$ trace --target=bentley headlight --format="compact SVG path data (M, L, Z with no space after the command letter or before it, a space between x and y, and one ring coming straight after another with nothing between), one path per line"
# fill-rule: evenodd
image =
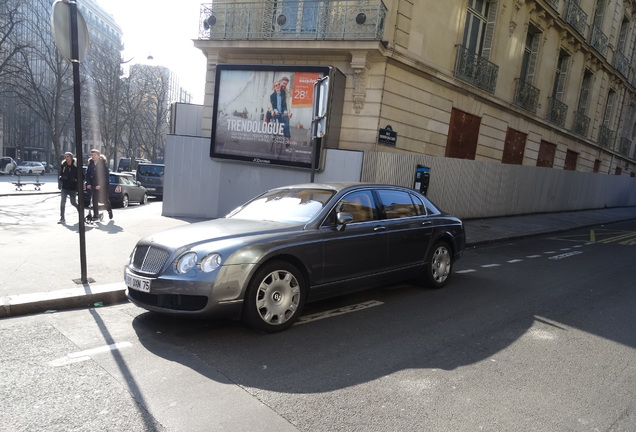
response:
M222 259L221 255L217 253L212 253L203 258L200 263L200 267L202 271L207 273L215 270L221 265Z
M176 268L177 272L183 274L188 273L191 269L195 267L197 262L197 256L195 252L188 252L179 258L176 264Z

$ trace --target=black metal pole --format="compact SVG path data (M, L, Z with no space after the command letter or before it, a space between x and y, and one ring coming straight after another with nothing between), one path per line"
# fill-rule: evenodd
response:
M71 61L73 73L74 102L75 134L76 147L78 191L79 223L80 257L81 273L81 280L82 284L88 283L86 255L85 226L84 220L83 171L83 153L80 98L80 70L77 13L77 3L70 0L69 4L71 35Z

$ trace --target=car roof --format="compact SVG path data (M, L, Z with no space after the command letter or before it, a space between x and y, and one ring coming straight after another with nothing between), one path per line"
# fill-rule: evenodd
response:
M321 189L332 190L336 192L339 192L346 189L354 187L365 187L392 188L398 188L405 189L404 187L395 185L366 182L326 182L322 183L306 183L273 188L273 190L292 189Z

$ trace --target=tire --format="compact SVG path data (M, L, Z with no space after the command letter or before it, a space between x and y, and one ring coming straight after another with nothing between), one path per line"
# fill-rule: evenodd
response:
M147 193L144 193L144 194L140 202L141 205L146 205L148 202L148 197Z
M438 241L432 248L426 260L426 265L424 279L425 284L433 288L438 289L444 287L446 283L452 274L452 268L453 264L452 251L447 242L443 241Z
M121 205L123 208L127 208L129 205L129 198L127 194L124 194L122 198L122 202Z
M246 293L243 309L243 322L250 327L268 333L281 331L290 327L298 318L302 312L307 295L307 287L305 279L299 270L293 264L283 261L273 261L260 268L251 280Z

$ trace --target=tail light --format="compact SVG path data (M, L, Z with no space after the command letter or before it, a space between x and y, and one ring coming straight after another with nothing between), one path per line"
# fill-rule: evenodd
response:
M121 186L117 185L119 186L116 186L115 191L115 193L121 193Z

